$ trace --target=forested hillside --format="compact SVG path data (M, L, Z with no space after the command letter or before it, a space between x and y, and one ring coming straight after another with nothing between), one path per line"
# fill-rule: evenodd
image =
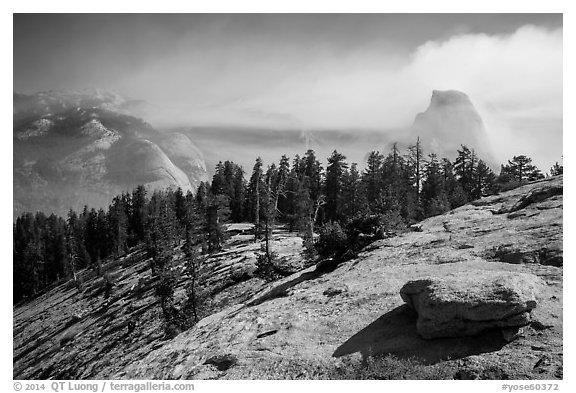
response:
M131 247L144 242L152 256L168 252L174 244L186 243L203 254L220 250L223 236L221 224L227 222L250 222L255 224L255 239L265 237L277 222L286 224L289 230L301 233L309 250L308 258L340 257L350 250L360 234L377 237L387 230L406 228L424 218L442 213L475 199L543 177L527 156L516 156L502 167L498 177L473 150L462 145L454 162L423 152L419 138L407 152L400 152L395 146L386 154L376 151L370 153L363 171L356 163L348 163L344 155L336 151L329 157L325 168L312 150L291 159L283 155L278 163L265 164L258 157L248 177L243 168L231 161L219 162L211 183L201 183L195 194L177 189L156 190L150 195L143 186L117 196L107 210L86 207L80 212L70 210L67 217L47 216L41 212L24 214L17 218L14 227L14 303L33 296L53 283L75 278L77 269L89 267L98 272L103 259L125 255ZM273 266L273 251L265 249L263 264ZM551 170L551 174L562 174L563 167L557 164ZM314 232L320 232L321 237L313 242Z

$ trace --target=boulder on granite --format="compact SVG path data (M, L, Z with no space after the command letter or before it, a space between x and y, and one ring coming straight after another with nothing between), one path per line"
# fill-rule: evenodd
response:
M451 274L444 277L438 277L409 281L400 290L401 298L418 313L417 330L420 336L426 339L445 337L474 336L489 328L509 328L525 326L530 323L530 311L536 307L537 302L536 298L542 283L539 278L531 274L479 270Z

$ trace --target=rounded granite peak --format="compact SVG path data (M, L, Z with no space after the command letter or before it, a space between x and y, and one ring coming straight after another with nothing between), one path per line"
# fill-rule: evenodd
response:
M457 105L468 105L472 106L472 103L470 99L465 93L455 90L447 90L443 91L439 90L433 90L431 100L431 106Z
M482 119L468 95L456 90L433 90L430 103L424 112L417 114L410 133L410 140L415 141L417 137L421 138L423 149L441 155L454 158L454 153L464 145L475 150L486 163L495 169L499 166L493 156L491 145Z

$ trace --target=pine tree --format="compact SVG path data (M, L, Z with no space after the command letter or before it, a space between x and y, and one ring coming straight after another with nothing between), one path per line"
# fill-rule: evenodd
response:
M285 217L288 222L290 232L296 230L301 231L306 230L310 225L309 221L314 209L313 207L314 203L310 197L310 193L304 182L303 175L299 176L295 166L293 166L286 183L285 200L285 207L283 211Z
M508 164L502 166L502 171L504 176L508 175L512 177L515 181L521 182L525 180L532 181L540 179L544 177L536 166L532 165L532 159L524 155L514 156L512 160L508 160Z
M118 257L126 253L128 249L127 239L128 239L127 229L128 223L128 218L126 213L127 207L125 202L124 195L114 197L112 203L109 207L107 215L108 227L110 232L111 244L112 249L115 256Z
M75 284L76 283L78 288L77 274L77 270L79 265L79 256L77 239L75 237L74 228L75 222L77 218L76 214L71 208L68 214L68 218L66 228L66 249L68 257L67 276L72 278Z
M112 254L113 248L112 244L113 240L108 225L107 215L103 208L99 208L97 214L97 223L96 225L98 233L98 243L99 255L100 259L106 258Z
M232 161L225 161L224 163L220 162L218 164L212 181L211 190L214 195L223 195L228 198L232 221L239 222L243 220L244 186L243 169Z
M214 195L218 195L227 194L227 188L224 170L224 164L220 160L215 168L215 173L212 180L211 189Z
M196 248L197 241L194 237L193 231L194 223L190 222L186 230L184 247L183 248L185 258L185 269L188 279L185 289L187 294L185 303L183 309L184 313L192 319L190 325L196 323L199 319L202 300L202 296L199 292L200 276L201 269L204 259L198 252Z
M425 169L425 179L422 185L422 200L424 208L424 212L426 216L431 216L441 214L450 209L446 188L445 177L442 173L442 168L440 163L437 158L436 154L431 153L429 156Z
M17 220L15 226L14 248L15 252L14 267L14 284L15 300L36 294L45 287L42 273L44 261L44 249L42 239L42 225L39 221L40 214L32 215L31 213L27 213Z
M265 190L267 194L266 208L264 209L271 225L274 226L280 212L279 205L281 198L285 199L289 173L289 167L287 159L284 155L278 169L273 163L268 169L265 178L265 183L266 185Z
M322 192L322 168L321 163L317 159L314 150L309 149L305 154L304 158L302 159L303 173L305 177L305 186L309 189L310 197L313 201L317 201L319 199Z
M148 254L152 259L152 264L151 268L153 275L159 274L169 268L172 258L173 250L177 243L177 234L176 221L174 211L170 208L168 199L166 195L163 191L155 190L148 205L146 228L146 247Z
M139 242L145 241L145 227L147 220L147 213L146 209L147 205L147 191L143 185L138 185L136 189L132 193L132 194L128 217L129 221L129 245L134 246Z
M273 252L270 245L276 214L276 203L279 190L277 187L278 179L278 171L273 163L268 169L265 177L264 186L261 193L261 200L262 218L264 222L264 243L261 247L261 251L257 256L257 274L269 281L278 278L274 264L277 254Z
M408 161L412 172L413 180L413 185L416 195L416 200L420 203L420 196L422 181L422 174L424 162L423 157L423 152L420 141L420 138L418 137L415 145L409 146L409 150Z
M258 270L259 274L264 278L268 280L274 279L278 277L274 263L277 255L271 248L271 241L278 211L278 204L280 195L286 195L286 188L288 181L287 167L284 163L279 170L273 163L267 170L261 196L262 217L264 221L264 244L262 247L262 252L257 256Z
M156 278L155 291L158 297L164 318L166 335L172 337L185 327L185 320L176 306L174 298L174 292L178 278L178 272L173 265L173 258L174 250L178 240L177 222L167 194L161 191L155 191L150 200L148 207L146 227L146 249L148 256L151 260L151 275Z
M66 224L64 220L52 213L46 220L45 237L45 260L47 273L46 275L48 284L58 281L66 276L66 272L68 263L67 260L66 229Z
M450 160L444 158L442 159L441 168L442 174L444 181L444 185L451 209L459 207L467 203L468 199L460 183L456 179L453 165Z
M466 196L467 201L471 199L472 190L476 182L475 179L475 171L477 162L474 150L469 149L466 145L461 145L461 149L458 151L458 155L454 163L454 171L457 180L461 186Z
M326 171L325 191L326 199L326 221L339 221L342 217L343 204L342 195L345 172L348 168L348 164L346 162L346 157L335 150L328 159L328 163Z
M205 210L208 204L208 198L210 191L210 187L208 183L206 182L201 182L198 187L196 194L195 201L197 206L203 211Z
M297 154L296 153L295 157L292 162L292 170L295 172L299 179L303 179L305 175L305 170L306 168L305 163L303 158L302 158Z
M366 168L362 175L362 180L366 194L367 201L372 207L378 198L383 188L383 168L384 156L376 150L369 153Z
M186 225L187 212L186 201L184 196L183 191L179 186L174 193L174 209L175 217L181 227L184 228Z
M285 155L283 155L280 161L278 169L278 185L282 184L283 192L278 193L278 197L276 207L280 220L286 220L289 213L288 208L289 210L288 201L289 199L288 194L291 187L290 184L291 180L290 178L291 174L289 158Z
M228 197L224 195L213 195L209 192L206 210L205 231L207 238L207 252L216 252L221 250L225 237L225 232L222 224L227 221L230 215L229 202Z
M98 215L97 211L92 207L87 213L85 217L84 236L84 244L90 258L90 264L95 271L100 275L100 254L99 256L100 235L98 225Z
M557 162L551 167L550 171L550 175L553 176L563 175L563 165L561 165Z
M233 194L230 202L231 216L231 220L234 222L242 222L245 218L244 204L245 192L245 188L246 186L244 176L244 171L241 166L236 166L234 172L232 182L232 188Z
M494 185L496 178L495 174L492 171L485 163L483 160L479 160L477 166L475 170L475 182L473 187L471 191L471 199L478 199L485 195L490 194L493 190Z
M361 185L361 177L356 163L352 163L349 170L345 174L343 182L343 200L344 204L343 209L343 216L349 218L356 216L362 209L367 207L368 203L366 197L366 193L363 192ZM381 186L377 185L377 188L373 191L375 191Z
M85 207L82 215L78 216L74 211L70 210L67 221L68 229L74 241L74 247L77 258L76 261L77 262L76 267L81 268L87 267L90 263L90 258L85 246L85 241L84 237L87 212L87 207Z
M202 233L201 239L202 247L202 252L204 253L208 252L208 237L207 233L208 225L208 214L209 196L211 195L209 183L205 182L201 182L198 187L196 194L194 198L194 203L192 204L189 203L189 213L191 218L194 214L198 214L199 229ZM191 210L190 206L193 206Z
M247 205L248 217L255 225L255 241L260 240L261 230L260 218L261 214L261 196L263 188L263 175L262 168L263 164L262 160L259 156L256 160L248 186Z
M390 223L389 227L394 227L401 226L403 223L398 221L398 217L401 217L401 221L408 222L416 221L421 214L417 200L417 196L415 191L414 168L410 163L409 158L403 157L397 147L396 143L394 143L392 150L385 159L383 165L383 188L373 209L374 213L385 215Z

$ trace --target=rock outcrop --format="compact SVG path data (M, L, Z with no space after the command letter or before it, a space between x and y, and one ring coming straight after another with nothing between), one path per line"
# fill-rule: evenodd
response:
M208 181L207 169L203 154L197 146L192 141L189 137L181 133L175 132L165 133L165 136L158 141L159 146L177 167L181 169L187 176L193 190L196 191L201 181Z
M45 293L25 304L16 306L14 310L14 377L20 379L43 379L47 378L70 379L107 378L114 372L119 372L132 361L143 358L147 354L165 343L160 306L155 295L155 282L150 272L150 261L142 247L119 259L103 261L104 277L98 277L92 269L79 270L77 285L72 281L56 283ZM206 299L202 302L201 313L216 313L226 308L249 300L266 286L266 282L253 274L256 269L256 253L260 251L261 244L253 242L253 236L235 234L230 240L225 250L211 255L202 265L197 290ZM292 264L294 269L301 270L301 237L277 229L271 243L286 271ZM175 290L178 299L185 297L186 276L180 275ZM252 230L253 224L231 225L231 234L237 229ZM177 269L184 270L182 254L176 249ZM218 357L214 356L205 363L219 366ZM112 283L109 296L106 295L106 282Z
M250 242L251 235L240 233L250 228L230 227L236 234L229 244L230 249L213 257L207 266L210 283L227 283L209 297L211 304L221 311L203 318L197 325L170 340L162 340L160 310L151 290L149 267L142 258L130 257L120 262L111 299L106 307L101 294L94 297L62 285L29 303L14 308L14 379L66 378L165 379L305 379L330 377L326 370L342 370L354 362L368 361L380 355L392 355L399 360L417 359L427 368L445 367L453 378L561 379L563 375L563 319L562 216L563 194L553 193L543 200L537 198L511 216L497 212L515 205L535 189L563 187L561 175L476 201L442 215L423 220L417 229L374 242L353 258L324 273L310 267L272 283L252 278L244 280L254 266L259 245L240 241L243 236ZM472 278L534 275L542 281L541 289L534 292L537 307L532 309L530 322L513 342L498 329L489 329L474 336L423 339L418 332L418 316L397 294L407 282L435 277L468 276ZM296 263L302 259L294 249L296 237L277 238L274 250ZM125 324L131 318L137 318L136 328L130 332ZM134 285L142 287L142 295L130 290ZM181 283L176 292L182 297L183 289ZM524 287L519 280L517 291L523 291Z
M530 313L537 305L537 294L543 283L533 274L477 271L472 270L468 272L439 277L411 281L405 284L399 292L403 300L418 313L417 330L420 336L427 339L446 337L472 336L492 328L518 328L530 324Z

